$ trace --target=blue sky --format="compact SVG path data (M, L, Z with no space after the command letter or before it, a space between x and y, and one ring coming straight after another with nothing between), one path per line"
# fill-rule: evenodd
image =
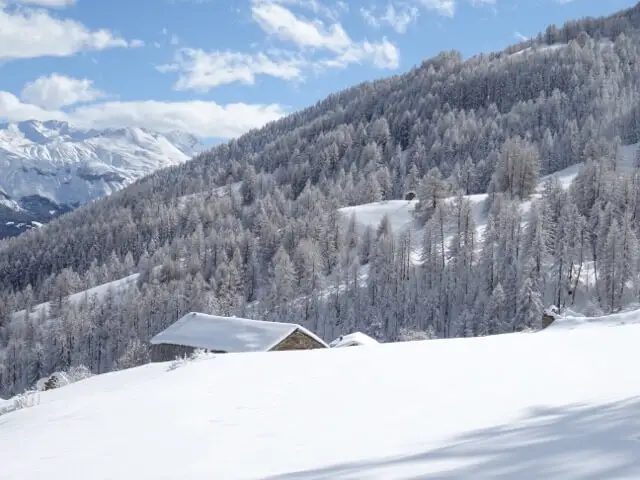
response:
M0 0L0 121L60 119L85 127L141 126L162 131L176 129L185 130L207 139L232 137L322 99L329 94L362 81L400 73L443 50L458 49L465 56L502 49L522 37L534 35L550 25L585 16L606 15L635 4L635 0L399 0Z

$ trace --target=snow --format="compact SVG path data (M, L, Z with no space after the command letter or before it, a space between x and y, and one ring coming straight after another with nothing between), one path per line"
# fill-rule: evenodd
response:
M385 215L388 215L392 230L395 234L399 235L410 230L413 239L413 243L419 246L422 241L423 230L414 219L413 214L417 201L399 200L390 200L367 204L345 207L338 210L346 220L350 218L354 213L356 217L357 226L363 229L369 227L376 229L380 224ZM419 250L417 247L412 254L412 262L417 263L419 259Z
M181 318L169 327L152 338L151 344L167 344L180 345L216 351L235 353L258 352L266 352L275 346L296 330L300 330L312 337L320 343L327 346L322 340L311 332L298 325L289 323L269 322L233 317L223 317L194 312L191 312Z
M137 281L139 274L135 274L110 282L70 295L68 298L72 305L79 305L85 298L90 300L95 295L100 301L110 289L115 296L124 295L131 285ZM30 315L34 318L39 318L42 310L49 308L49 301L35 306L34 306ZM24 318L25 311L21 310L12 314L12 320L20 320Z
M414 247L411 258L414 264L419 264L421 247L424 234L424 230L415 219L413 214L417 201L399 200L391 200L347 207L339 209L345 219L349 219L355 213L357 225L363 228L369 227L376 229L386 214L388 215L392 230L398 236L410 230ZM476 226L476 232L480 238L484 231L487 221L487 214L484 208L487 194L477 194L464 197L470 201L473 215ZM452 234L448 234L445 240L447 245L452 238ZM454 201L453 197L446 200L449 202Z
M8 208L15 211L21 211L22 209L18 203L7 196L4 196L2 191L0 188L0 205Z
M227 195L231 189L231 191L237 194L241 188L242 182L236 182L226 186L213 188L212 190L185 195L177 198L177 202L180 207L184 208L188 207L190 203L198 199L205 199L221 198Z
M545 183L549 178L556 177L564 189L568 189L578 174L584 163L579 163L557 172L540 178L538 185L537 192L540 193ZM636 152L640 147L640 143L633 144L622 146L620 150L620 158L618 168L622 171L629 171L634 168L634 164Z
M626 325L613 328L583 328L479 338L384 344L374 348L351 348L213 356L187 362L172 370L167 362L93 377L56 390L41 393L38 405L0 416L1 478L45 480L154 479L303 480L320 479L381 480L410 478L459 479L640 479L640 369L635 368L639 360L640 325Z
M331 348L337 348L355 346L375 345L379 345L379 342L367 335L361 332L355 332L355 333L344 335L331 342L330 345Z
M2 203L15 210L21 197L38 195L60 205L73 205L85 203L95 198L109 194L160 168L181 164L203 149L194 136L178 132L171 132L165 135L138 128L95 130L78 129L64 122L51 121L45 122L28 121L18 123L0 124L0 170L4 173L0 178L0 190L7 198L0 199Z
M635 325L640 324L640 311L635 310L603 316L595 317L587 317L576 312L566 312L558 317L544 332L554 332L579 329L600 329L606 327L614 327L628 325Z
M362 225L377 228L384 216L388 214L393 232L400 233L408 229L415 229L416 227L413 214L417 201L399 200L389 200L356 206L346 207L339 209L348 219L355 213L357 222Z
M414 219L413 214L417 201L397 200L390 200L341 208L339 211L347 221L354 213L356 217L356 222L362 228L370 227L376 229L386 214L388 215L393 232L400 235L410 230L414 247L412 254L412 260L413 264L419 264L421 247L424 231ZM568 189L582 167L581 163L540 178L535 192L530 199L522 202L520 206L523 222L528 220L533 200L539 197L543 190L545 184L550 178L555 177L563 188ZM475 194L464 196L470 202L476 229L476 238L481 241L488 219L488 213L485 208L487 194ZM640 147L640 143L622 146L618 168L622 171L627 171L633 168L636 152ZM447 246L453 236L450 232L445 239ZM451 197L445 200L451 203L455 198ZM481 242L477 241L477 247L481 249Z
M533 47L528 47L513 53L510 55L511 57L524 55L525 54L537 53L546 52L553 52L562 49L568 45L563 43L557 43L559 44L547 45L543 44L541 45L537 45Z

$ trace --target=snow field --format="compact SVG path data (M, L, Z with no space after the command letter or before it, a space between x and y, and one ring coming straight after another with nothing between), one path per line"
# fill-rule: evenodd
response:
M439 479L640 478L640 370L634 367L639 358L640 325L599 328L577 326L573 329L556 329L555 334L514 334L472 339L441 340L325 350L208 356L169 371L169 364L156 364L98 376L41 395L40 405L0 417L0 450L4 455L0 478L59 479L277 479L372 479L435 478ZM640 319L640 312L632 312L628 318Z

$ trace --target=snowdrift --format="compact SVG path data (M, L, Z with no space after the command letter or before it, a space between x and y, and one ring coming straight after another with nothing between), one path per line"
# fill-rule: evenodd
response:
M606 319L589 322L590 328L562 328L562 320L544 333L379 345L375 348L352 348L294 352L232 354L207 357L173 367L161 363L95 377L55 390L42 393L38 406L0 416L1 478L38 480L123 479L385 479L423 478L438 479L640 478L640 358L640 325L632 323L609 328Z
M587 317L575 312L567 312L563 315L559 316L553 323L541 332L562 332L568 330L591 328L589 329L597 328L612 327L630 325L640 325L640 310L633 310L604 316L592 317Z

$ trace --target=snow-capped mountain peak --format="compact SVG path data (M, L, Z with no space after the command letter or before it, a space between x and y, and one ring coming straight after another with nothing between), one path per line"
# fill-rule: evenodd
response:
M137 127L98 130L77 128L64 121L44 121L31 120L16 123L0 124L0 188L1 195L0 207L4 212L0 221L14 221L6 211L11 210L24 214L26 210L22 204L25 198L31 204L47 204L48 211L63 211L102 196L110 194L159 169L183 163L196 154L203 148L196 137L184 132L160 133ZM41 222L49 220L38 214L32 219ZM4 236L0 228L0 237Z

